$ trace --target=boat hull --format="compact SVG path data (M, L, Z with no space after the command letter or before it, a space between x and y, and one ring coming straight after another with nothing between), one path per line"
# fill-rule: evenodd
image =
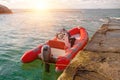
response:
M76 38L76 42L74 44L71 48L66 48L65 43L57 40L56 37L51 40L47 41L45 44L49 45L51 48L53 55L53 57L50 62L53 63L55 63L57 73L58 72L60 72L64 70L70 62L76 55L78 52L84 48L88 41L88 34L86 30L84 29L86 28L80 27L76 27L68 31L71 36ZM25 52L21 58L21 60L24 64L25 63L31 62L37 59L41 59L38 55L42 54L41 53L41 49L44 44L42 45L40 45L36 47L36 48Z

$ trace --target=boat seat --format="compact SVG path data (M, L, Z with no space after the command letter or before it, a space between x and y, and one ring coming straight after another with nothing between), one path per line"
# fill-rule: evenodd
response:
M60 41L54 40L49 40L48 43L49 46L53 48L64 49L65 47L65 43Z
M51 48L51 52L54 58L58 58L60 56L65 56L66 52L65 54L65 50L55 48Z

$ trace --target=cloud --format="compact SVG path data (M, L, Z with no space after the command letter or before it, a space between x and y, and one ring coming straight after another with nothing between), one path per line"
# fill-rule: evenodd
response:
M69 1L73 4L70 4L70 7L77 8L120 8L120 0L71 0Z
M120 0L43 0L49 3L49 7L52 8L120 8ZM12 8L32 8L33 7L33 3L37 3L36 2L41 0L1 0L0 3L3 4L4 4Z

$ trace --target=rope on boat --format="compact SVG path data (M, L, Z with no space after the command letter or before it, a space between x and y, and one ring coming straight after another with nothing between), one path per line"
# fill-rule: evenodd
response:
M53 63L43 61L41 62L46 63L51 65L55 65L57 64ZM62 66L66 66L68 65L62 64L58 64L57 65Z

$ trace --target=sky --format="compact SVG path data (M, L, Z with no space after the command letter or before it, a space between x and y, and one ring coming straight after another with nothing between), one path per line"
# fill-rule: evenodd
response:
M0 0L0 4L4 5L10 8L16 9L17 8L32 8L36 9L34 8L38 9L36 8L41 9L73 9L88 8L100 8L104 9L109 8L120 8L120 0Z

